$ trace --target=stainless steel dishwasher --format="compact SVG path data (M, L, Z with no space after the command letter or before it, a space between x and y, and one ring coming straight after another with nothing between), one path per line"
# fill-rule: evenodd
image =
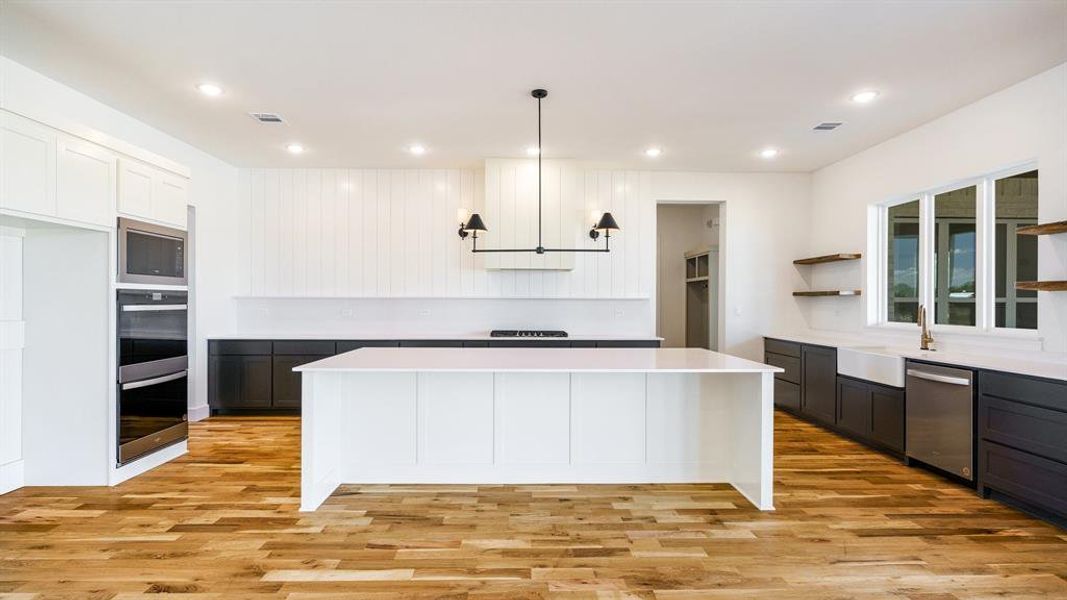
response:
M917 460L973 482L974 464L974 447L973 430L974 416L974 371L908 361L906 372L906 455Z

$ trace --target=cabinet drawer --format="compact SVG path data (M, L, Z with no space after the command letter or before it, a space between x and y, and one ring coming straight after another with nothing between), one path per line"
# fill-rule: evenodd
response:
M774 404L778 406L796 411L800 409L800 389L799 385L776 379L774 381Z
M1053 381L995 372L982 371L979 377L979 384L981 394L1012 400L1016 400L1057 410L1067 412L1067 384Z
M785 373L775 373L774 378L797 384L800 384L800 359L789 356L768 352L765 355L765 363L785 369Z
M1062 514L1067 515L1067 465L983 440L980 445L979 453L980 477L981 485L1006 493L1028 503Z
M461 340L404 340L399 342L399 347L415 347L432 348L455 347L462 347L463 343Z
M337 342L336 349L336 353L342 353L365 347L399 347L400 342L396 340L345 340Z
M602 340L595 343L598 348L660 348L660 340Z
M281 355L331 355L335 354L336 344L333 340L288 340L286 341L277 341L273 342L273 353Z
M571 342L560 340L519 340L494 340L489 342L489 347L500 348L567 348L571 347Z
M272 341L262 340L214 340L209 342L209 353L220 355L271 355Z
M992 441L1063 462L1067 462L1067 413L984 395L979 400L978 426L981 437Z
M792 342L788 342L769 338L765 338L765 352L794 357L799 358L801 353L800 348L800 344Z

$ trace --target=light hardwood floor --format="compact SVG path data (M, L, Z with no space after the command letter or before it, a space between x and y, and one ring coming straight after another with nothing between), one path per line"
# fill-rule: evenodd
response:
M949 483L783 414L776 415L776 513L759 513L726 485L539 486L345 486L316 513L297 513L299 421L293 418L215 418L192 425L190 455L114 488L30 488L0 496L0 598L158 598L161 591L196 599L394 597L507 598L905 598L931 600L959 598L1067 598L1067 533Z

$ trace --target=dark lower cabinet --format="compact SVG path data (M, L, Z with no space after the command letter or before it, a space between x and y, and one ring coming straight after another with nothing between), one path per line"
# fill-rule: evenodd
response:
M904 390L841 376L837 376L837 428L862 442L900 454L904 453L905 401Z
M796 412L800 410L800 385L776 378L774 381L774 391L775 405L781 408Z
M801 413L813 420L828 425L834 425L836 421L837 406L836 397L837 390L836 379L837 368L836 349L821 346L801 345Z
M213 414L228 413L239 414L293 412L301 408L301 374L292 371L294 367L349 351L367 347L429 347L448 348L473 347L659 347L659 342L645 340L598 342L583 340L462 340L428 339L417 340L209 340L208 377L209 405Z
M871 426L871 395L866 383L843 377L838 377L838 403L837 426L841 429L856 436L866 437L869 433Z
M1067 527L1067 382L1042 379L982 370L979 375L979 391L977 420L978 434L978 488L986 496L994 495Z
M272 357L268 355L214 355L209 357L209 404L213 410L263 410L272 408Z
M279 409L299 409L301 405L301 374L292 370L295 367L329 357L331 355L274 355L272 363L272 407Z
M869 383L868 386L871 392L871 425L869 436L874 442L899 453L903 454L905 449L905 393L903 389L895 388Z

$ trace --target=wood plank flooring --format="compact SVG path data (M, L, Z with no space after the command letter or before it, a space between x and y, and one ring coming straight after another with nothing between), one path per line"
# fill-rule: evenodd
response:
M114 488L27 488L0 497L0 598L159 598L158 594L200 599L285 598L293 600L336 598L789 598L903 598L927 600L962 598L1067 598L1067 533L949 483L783 414L776 415L776 513L759 513L725 485L345 486L316 513L297 513L299 420L292 418L215 418L191 425L190 455Z

